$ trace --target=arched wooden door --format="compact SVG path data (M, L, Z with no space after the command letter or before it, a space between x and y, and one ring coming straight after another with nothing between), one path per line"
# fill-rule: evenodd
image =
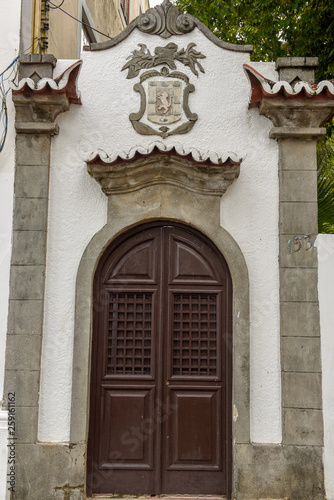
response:
M88 442L87 493L92 494L110 493L121 494L217 494L229 496L231 468L231 382L232 366L231 305L231 281L226 262L211 242L200 233L183 225L164 222L157 222L136 228L112 243L101 259L96 272L94 287L94 314L90 401L90 424Z

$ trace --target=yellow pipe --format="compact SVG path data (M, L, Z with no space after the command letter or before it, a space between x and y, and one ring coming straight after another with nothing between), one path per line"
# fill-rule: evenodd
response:
M40 40L41 18L41 1L39 0L33 0L32 20L31 41L31 52L32 54L36 54L40 53Z

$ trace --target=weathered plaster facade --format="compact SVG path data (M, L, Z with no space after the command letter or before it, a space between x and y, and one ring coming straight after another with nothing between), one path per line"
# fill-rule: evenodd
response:
M236 499L285 498L292 500L324 500L323 443L319 317L317 289L317 254L314 242L317 233L316 176L316 141L323 134L322 123L334 113L334 88L323 86L314 91L304 83L294 88L287 83L270 84L253 67L275 80L273 65L249 65L249 47L232 46L218 40L194 18L167 13L171 6L166 0L163 6L140 18L112 42L95 46L94 51L84 54L81 75L77 76L81 63L74 64L58 78L52 81L53 58L22 60L21 78L32 76L38 63L48 72L49 79L35 83L23 79L12 97L16 108L16 163L10 298L7 343L5 393L13 391L17 394L17 487L12 499L85 499L86 469L85 458L89 417L90 347L92 316L92 282L97 263L106 246L124 231L147 221L162 220L182 222L197 229L210 238L228 262L233 284L233 461L232 494ZM162 37L170 37L179 49L194 42L205 58L201 63L205 69L196 78L192 69L178 62L177 71L182 71L195 87L188 104L199 117L195 124L181 135L160 138L136 132L128 117L140 107L135 82L121 72L126 59L138 44L145 44L152 53L166 44ZM278 61L279 79L291 77L282 69L298 67L298 78L309 79L315 60ZM251 81L252 93L249 105L249 83L244 75L243 65ZM68 61L58 64L57 72L70 66ZM88 172L100 183L107 198L85 168L88 159Z

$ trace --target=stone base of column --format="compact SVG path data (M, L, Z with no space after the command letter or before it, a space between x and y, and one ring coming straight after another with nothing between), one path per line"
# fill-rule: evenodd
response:
M292 500L325 500L325 493L323 479L322 447L304 446L246 444L236 446L236 462L234 468L234 496L235 500L272 499L282 498Z

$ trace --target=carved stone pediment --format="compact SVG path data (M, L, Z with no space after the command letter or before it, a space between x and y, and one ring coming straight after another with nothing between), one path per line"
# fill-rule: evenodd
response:
M193 148L186 150L179 144L170 145L168 146L160 142L154 142L147 149L140 147L134 148L127 154L114 155L110 156L103 152L94 153L87 162L88 173L101 185L103 192L107 195L126 193L154 185L168 184L181 187L192 192L213 196L221 196L239 175L241 162L234 154L221 157L214 153L203 155L197 150Z
M124 31L111 40L104 42L91 44L91 50L102 50L110 48L121 42L129 36L131 32L135 29L147 34L156 35L166 39L174 35L184 35L193 31L196 27L209 39L218 46L228 50L242 52L252 52L253 49L251 45L240 45L229 43L219 39L200 21L191 15L180 13L177 7L168 0L164 0L161 5L149 9L135 19L126 27Z
M193 18L186 14L181 14L175 5L171 4L170 0L165 0L162 4L150 9L138 19L138 24L137 26L139 30L145 33L157 34L164 38L167 38L173 35L182 35L190 32L195 28L195 24Z

